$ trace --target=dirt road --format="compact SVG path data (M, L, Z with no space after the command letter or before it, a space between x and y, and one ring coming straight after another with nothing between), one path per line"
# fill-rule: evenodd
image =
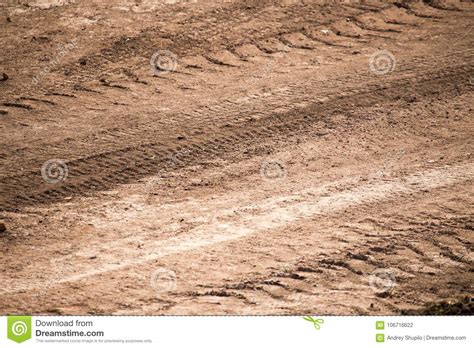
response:
M37 5L0 7L2 20L0 102L1 219L8 229L0 234L0 313L129 314L394 314L425 307L428 303L473 298L473 189L474 3L466 1L422 1L325 4L321 1L282 1L184 2L170 3L118 1L106 4L79 0L58 7Z

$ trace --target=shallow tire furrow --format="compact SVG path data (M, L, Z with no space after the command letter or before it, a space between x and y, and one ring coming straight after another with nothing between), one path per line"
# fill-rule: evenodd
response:
M324 103L317 103L300 110L292 110L287 113L279 114L231 127L212 135L210 140L186 140L186 144L171 147L158 143L141 144L137 147L131 146L76 161L67 162L70 167L70 177L53 188L43 183L37 170L20 176L7 178L5 187L15 188L15 192L9 190L1 197L6 199L0 206L3 210L11 210L23 205L35 203L47 203L59 200L74 193L89 193L110 188L112 183L123 184L154 173L165 170L170 155L179 154L180 161L172 163L176 169L191 163L221 156L244 146L249 146L256 141L284 134L288 136L306 128L315 121L320 121L335 112L339 113L348 108L368 106L391 99L395 100L404 96L398 92L404 84L412 90L423 90L427 93L441 93L440 89L445 92L450 89L456 92L459 87L455 82L466 72L472 72L472 68L461 66L456 69L443 72L419 81L416 89L410 80L388 86L381 91L380 88ZM404 93L410 95L410 90ZM434 80L441 80L434 84Z

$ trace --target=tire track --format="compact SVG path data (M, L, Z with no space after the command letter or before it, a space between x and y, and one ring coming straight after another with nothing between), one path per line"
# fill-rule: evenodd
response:
M242 140L242 145L249 144L249 140L293 133L338 110L342 112L354 107L371 105L397 96L395 92L397 88L405 88L411 84L422 84L445 79L454 81L454 75L461 81L461 75L471 73L472 49L438 56L436 61L420 57L403 66L396 75L382 79L374 77L367 71L342 75L330 81L324 81L325 86L321 88L317 77L310 77L303 82L291 83L272 92L243 97L210 106L206 105L196 108L189 108L177 115L170 112L158 120L125 128L116 128L95 133L91 136L75 138L70 142L57 142L48 144L46 149L14 149L1 155L8 159L4 164L10 174L2 177L0 210L15 210L29 204L53 202L70 195L92 192L109 188L116 184L129 182L158 171L173 169L206 157L215 157L222 153L234 150ZM43 162L53 157L65 159L71 173L67 182L54 186L44 183L38 173ZM382 20L378 15L394 6L364 7L364 12L352 14L357 17L366 16ZM305 106L323 114L319 119L313 116L304 121L299 115L293 123L286 120L297 111L304 111ZM182 145L189 156L178 165L169 159ZM287 29L271 36L274 38L291 33L303 35L304 29ZM340 20L341 13L334 9L328 23L333 24ZM109 149L97 152L88 150L87 144L94 144L94 148ZM452 59L466 63L454 65ZM86 156L78 155L78 151L87 152ZM196 136L199 132L210 137ZM56 94L63 96L71 96L65 93ZM295 15L290 10L287 16ZM297 5L291 9L299 10ZM305 41L310 39L304 35ZM182 133L187 134L172 137Z
M392 82L386 85L377 84L367 87L369 91L361 89L358 94L337 98L325 103L314 103L299 109L273 115L256 120L245 120L234 124L224 130L218 126L209 127L210 138L204 139L187 139L183 141L170 136L159 138L160 142L147 142L66 162L69 170L67 181L51 186L43 181L39 171L24 172L20 175L3 178L1 210L14 210L21 206L40 203L49 203L74 194L82 194L112 187L114 183L126 183L151 174L173 170L200 159L217 157L241 147L269 137L292 134L306 128L316 121L324 121L325 117L335 112L351 111L356 107L361 107L400 98L414 90L428 94L446 93L450 91L458 92L457 82L468 73L473 71L471 66L467 63L463 65L442 69L431 76L419 77ZM180 163L170 160L170 156L185 151L189 156ZM204 118L203 123L211 124L216 121L210 115L209 119Z
M341 187L342 181L324 186L307 184L304 190L294 192L289 196L278 196L255 202L249 194L251 201L244 200L238 192L221 196L214 196L210 199L195 200L169 204L165 208L147 204L140 209L112 212L106 216L92 221L98 229L122 229L125 220L131 229L133 241L139 239L143 246L139 250L130 247L131 237L106 242L102 240L89 243L88 247L80 250L71 255L54 259L47 265L25 266L25 272L34 267L33 273L39 278L25 278L22 283L17 279L2 279L5 290L0 291L1 295L16 293L47 287L53 288L61 284L80 281L84 279L146 263L171 255L208 247L218 243L224 243L281 228L317 216L329 216L350 208L379 202L472 181L474 177L474 163L461 163L459 164L414 173L392 180L360 185L340 191L334 188ZM177 214L198 209L201 223L184 234L158 241L153 233L148 236L141 226L142 222L153 218L154 225L163 232L172 225L160 212L164 209L171 214L174 210ZM100 255L101 264L91 260L90 255ZM229 214L234 218L230 221L226 221Z
M421 57L410 62L397 71L396 77L392 77L382 80L375 78L369 71L345 74L330 81L324 81L325 85L320 87L320 82L316 77L311 77L302 83L288 83L287 86L278 88L269 93L264 92L251 97L247 96L227 100L219 104L205 105L180 112L178 115L171 113L163 115L162 119L166 119L166 127L171 124L177 128L182 124L178 120L184 120L196 123L194 127L197 129L206 127L217 120L224 122L231 119L233 124L248 121L255 114L267 114L283 107L289 105L293 100L295 104L306 102L311 102L308 91L319 96L319 98L328 98L336 96L346 96L356 91L369 91L377 86L381 89L388 87L390 82L405 79L414 83L423 78L424 73L421 69L429 71L435 76L437 70L448 69L453 66L451 60L461 61L465 59L468 63L472 59L474 50L467 50L463 52L449 53L438 58L443 61L450 61L442 68L439 62L429 64ZM106 147L113 148L122 147L124 143L146 143L146 134L152 132L164 126L163 121L158 120L124 128L115 127L111 129L100 131L86 137L74 139L75 145L93 143L98 147ZM70 142L61 141L48 144L49 147L56 150L74 148ZM9 151L8 157L21 158L29 154L27 149ZM5 163L9 168L9 172L15 173L14 168L16 159L11 164ZM65 153L60 155L66 158L74 157L74 154ZM48 156L60 156L52 153ZM265 100L266 104L262 104L261 100ZM41 165L37 161L34 166ZM237 107L240 112L236 112Z

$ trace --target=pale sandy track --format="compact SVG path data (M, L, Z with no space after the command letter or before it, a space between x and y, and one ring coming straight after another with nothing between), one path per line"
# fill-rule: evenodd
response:
M227 242L274 229L279 229L305 219L334 214L342 210L395 198L402 199L406 195L472 181L474 174L474 166L468 163L411 174L388 182L380 182L367 185L358 185L353 188L334 193L334 188L348 183L338 182L324 187L309 187L302 191L295 191L290 195L277 195L273 198L262 201L245 202L239 192L228 194L223 197L173 204L168 206L134 205L135 212L116 211L97 221L91 221L99 230L118 229L127 224L135 227L129 231L134 236L123 240L116 240L108 242L90 240L90 246L77 252L73 255L57 259L53 258L48 265L35 264L31 270L32 275L36 272L41 278L36 281L27 280L20 286L17 281L8 283L8 279L2 280L5 290L0 294L13 293L44 287L53 287L57 284L73 282L105 273L122 270L128 267L156 260L172 254L182 253L218 243ZM200 220L199 227L190 230L183 236L161 240L154 240L154 235L148 236L143 233L144 226L159 234L161 228L171 226L171 222L161 218L164 212L169 216L173 216L183 211L189 211ZM87 265L87 259L94 255L100 257L100 263ZM138 241L145 247L137 251L129 248L130 244ZM251 192L246 192L247 199L257 196ZM54 271L51 275L45 276L49 271ZM247 213L255 210L258 214ZM172 226L177 230L181 226ZM310 181L304 186L311 186ZM67 265L75 265L72 269Z

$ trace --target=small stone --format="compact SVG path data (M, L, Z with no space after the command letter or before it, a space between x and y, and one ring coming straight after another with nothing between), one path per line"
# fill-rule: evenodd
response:
M110 82L105 78L100 78L99 80L102 84L106 86L110 86Z
M7 81L9 78L9 76L5 73L3 71L1 78L0 76L0 81Z
M187 138L185 136L179 135L178 137L177 135L177 140L184 140Z
M2 222L0 222L0 233L2 233L6 232L7 229L5 224Z
M191 181L190 181L192 186L199 186L201 185L203 181L200 179L191 179Z

